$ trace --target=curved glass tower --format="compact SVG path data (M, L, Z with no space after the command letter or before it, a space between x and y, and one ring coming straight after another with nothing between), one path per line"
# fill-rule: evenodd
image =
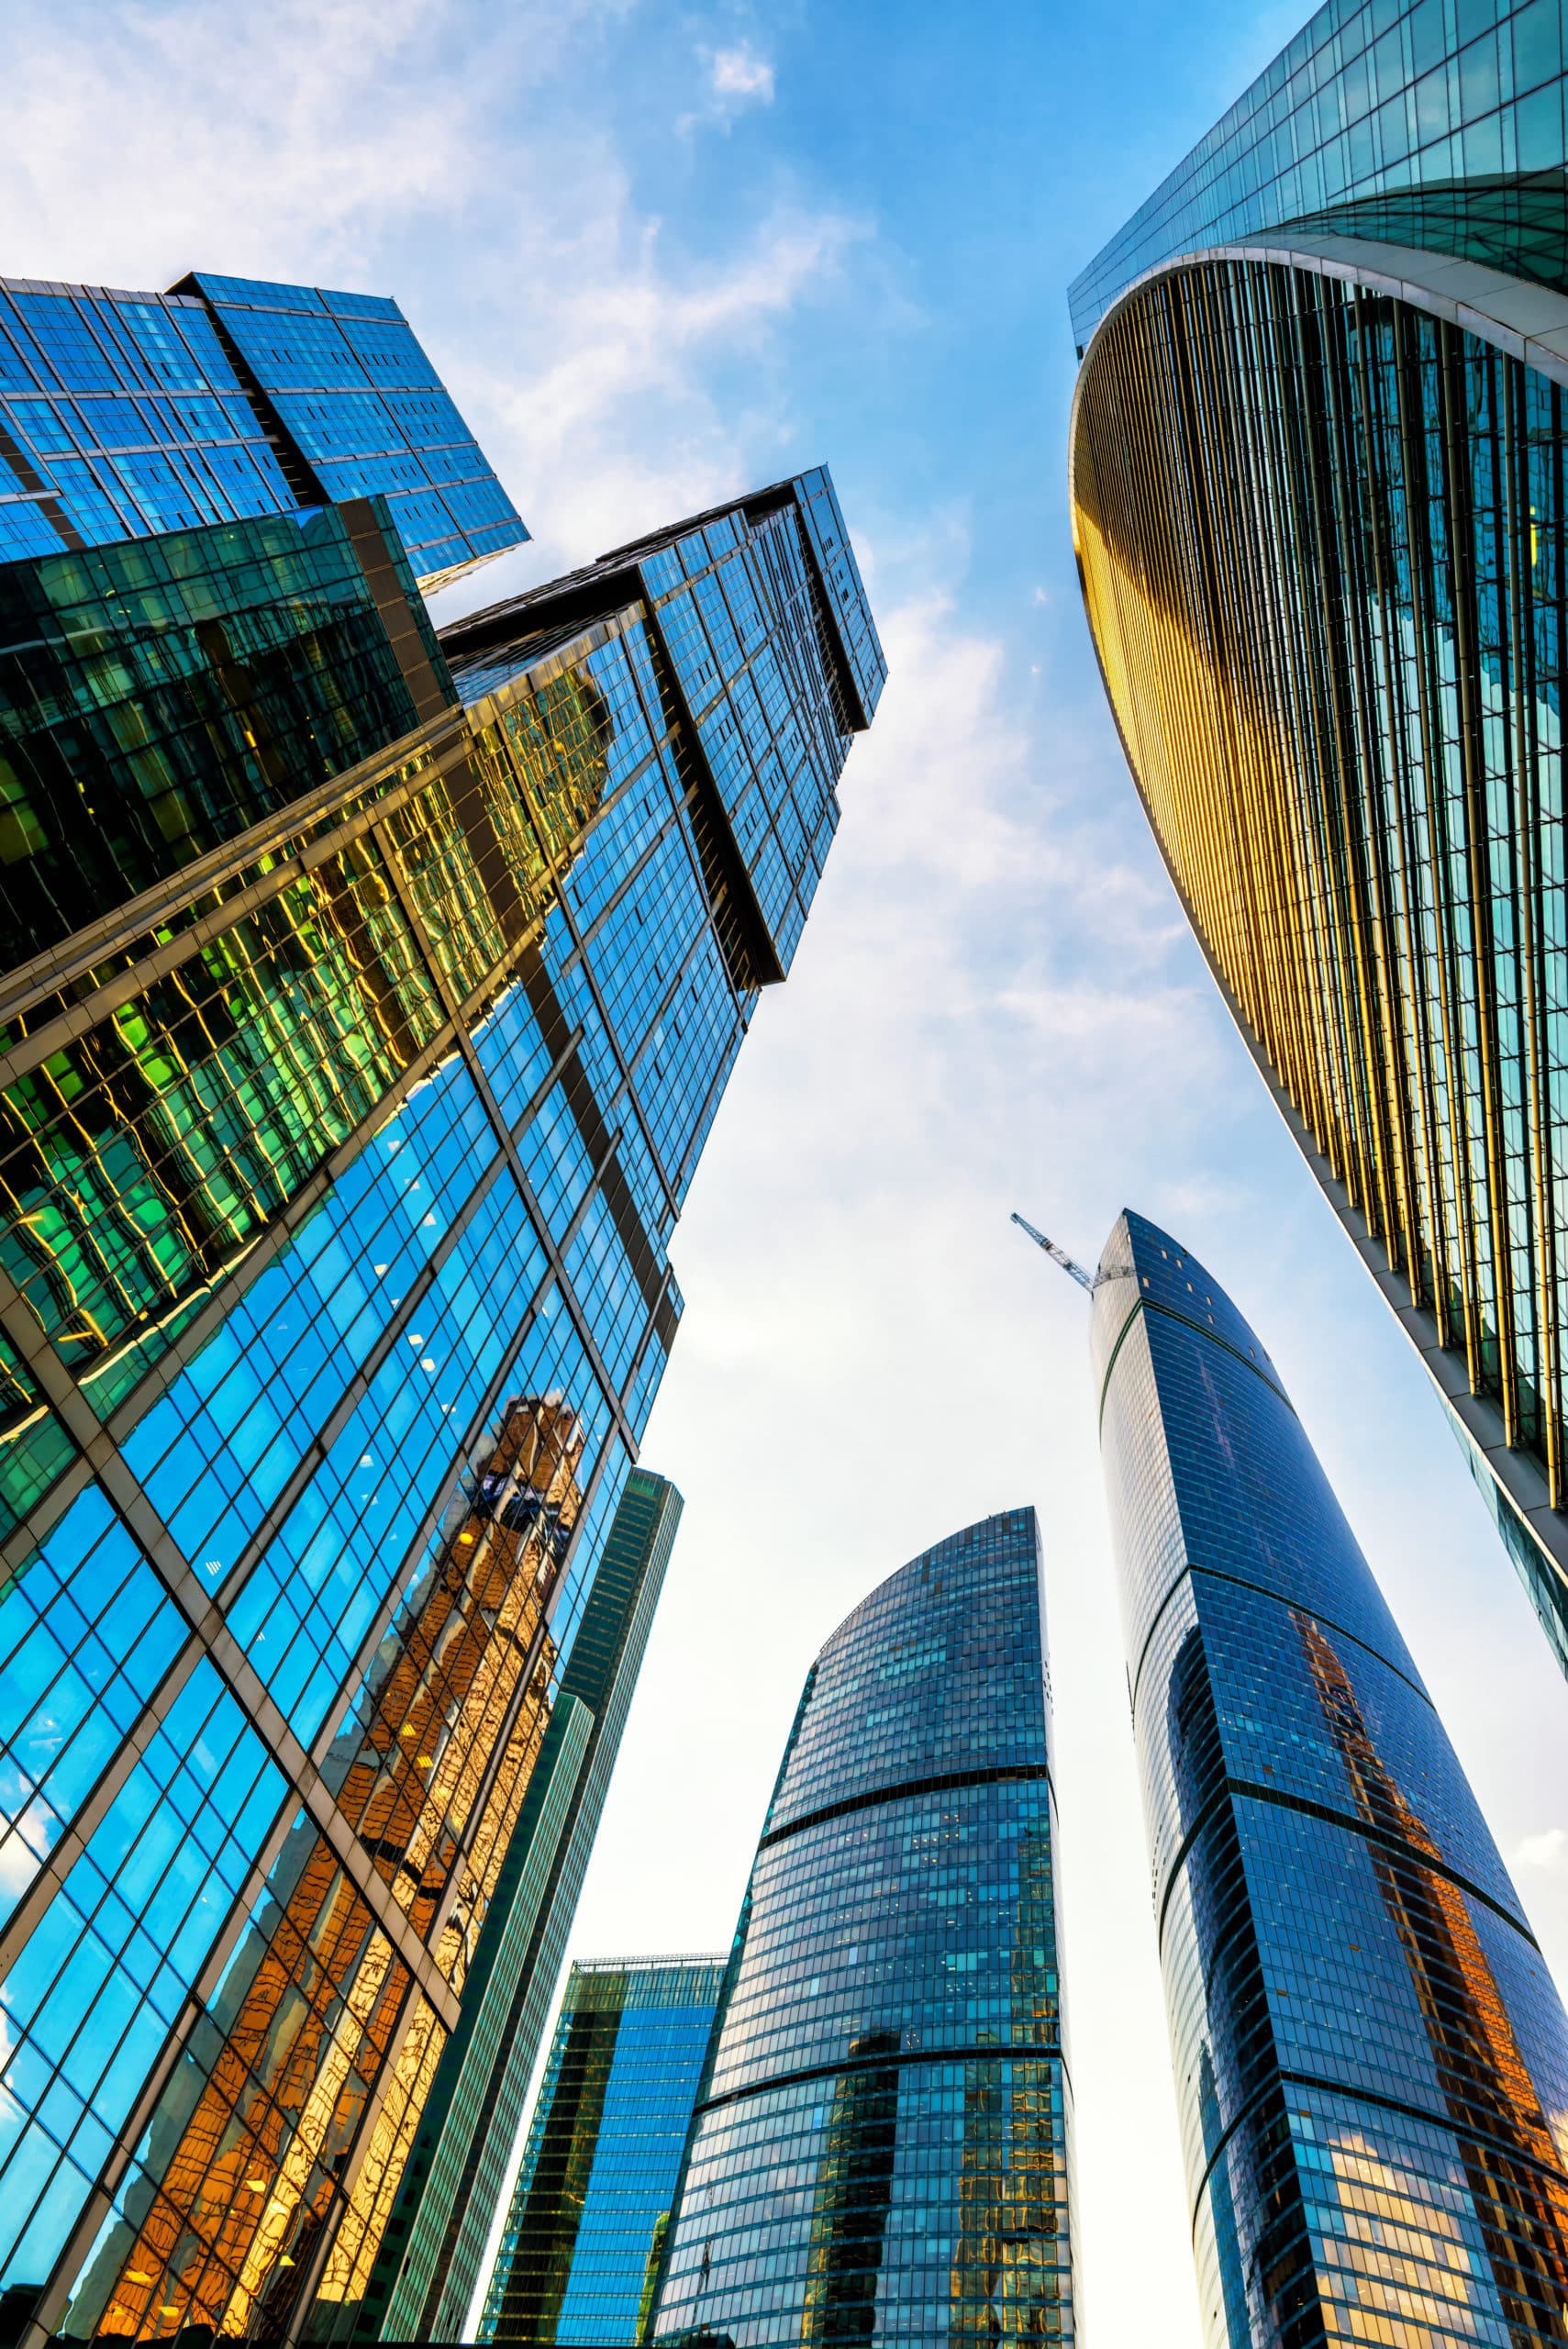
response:
M1299 1146L1439 1385L1486 1498L1562 1662L1568 1667L1568 898L1561 736L1568 547L1568 187L1562 12L1554 0L1442 7L1326 6L1085 270L1070 296L1083 358L1071 433L1074 533L1088 617L1123 745L1161 850L1223 993Z
M725 2335L739 2344L1073 2338L1068 2154L1070 2096L1062 2045L1052 1865L1053 1820L1037 1527L1032 1508L992 1516L919 1555L875 1590L830 1638L809 1674L758 1850L730 1964L660 2285L654 2339Z
M1568 2021L1452 1749L1266 1353L1212 1276L1162 1231L1129 1211L1111 1232L1095 1281L1092 1330L1105 1468L1118 1569L1204 2321L1214 2349L1311 2349L1333 2342L1505 2348L1568 2337Z

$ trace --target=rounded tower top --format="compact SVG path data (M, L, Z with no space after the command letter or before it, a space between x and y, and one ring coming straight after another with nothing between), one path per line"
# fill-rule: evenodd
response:
M928 1777L1049 1762L1038 1530L1034 1509L1026 1506L982 1520L922 1553L873 1590L825 1642L808 1677L764 1831L884 1787Z
M1101 1386L1128 1321L1140 1304L1149 1304L1173 1314L1218 1338L1261 1372L1288 1402L1281 1376L1256 1334L1217 1280L1201 1262L1165 1230L1129 1208L1118 1217L1101 1252L1094 1300L1092 1344L1096 1386Z

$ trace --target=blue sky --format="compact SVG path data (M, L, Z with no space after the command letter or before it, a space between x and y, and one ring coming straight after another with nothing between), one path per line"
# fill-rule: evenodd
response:
M696 507L824 458L833 466L894 670L877 728L850 761L843 827L789 986L764 1000L675 1241L688 1311L645 1453L685 1491L687 1514L575 1935L581 1954L725 1946L802 1675L833 1624L904 1558L985 1511L1032 1498L1046 1527L1084 2277L1095 2349L1196 2349L1197 2323L1078 1295L1007 1226L1015 1205L1091 1259L1124 1203L1172 1225L1260 1327L1400 1617L1562 1978L1568 1977L1568 1695L1496 1545L1420 1372L1290 1145L1211 989L1159 867L1103 707L1072 573L1065 508L1066 281L1296 28L1293 15L1240 5L939 7L920 0L800 0L756 9L588 0L226 0L226 6L8 0L0 38L10 135L0 266L7 273L148 286L197 266L395 293L537 533L534 545L453 595L485 601Z

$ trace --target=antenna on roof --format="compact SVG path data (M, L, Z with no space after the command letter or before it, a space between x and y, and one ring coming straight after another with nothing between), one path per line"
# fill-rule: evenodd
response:
M1085 1291L1092 1295L1096 1287L1096 1276L1088 1272L1067 1253L1065 1250L1040 1232L1015 1210L1010 1219L1055 1263Z

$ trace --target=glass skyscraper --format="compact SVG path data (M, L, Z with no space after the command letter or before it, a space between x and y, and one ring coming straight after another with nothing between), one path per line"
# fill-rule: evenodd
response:
M1036 1519L1027 1508L989 1518L926 1551L873 1591L829 1639L809 1673L767 1816L738 1931L655 2301L654 2339L727 2338L739 2345L1073 2339L1069 2163L1071 2099L1062 2027L1047 1679Z
M517 2111L673 1527L673 1497L628 1481L681 1309L667 1244L761 987L785 975L838 818L837 776L881 689L882 660L829 481L815 472L656 535L437 640L417 590L521 529L455 500L474 462L423 463L462 435L395 314L352 298L206 278L163 298L13 285L0 302L7 378L7 528L33 518L32 549L0 570L0 2329L129 2338L216 2330L275 2342L363 2335L470 2286ZM212 395L267 490L225 499L220 436Z
M646 2323L725 1967L722 1957L655 1958L574 1963L568 1978L482 2326L483 2342L583 2344L584 2349L633 2349Z
M528 539L523 524L395 301L377 296L193 273L166 295L0 278L0 562L305 509L381 493L415 573L428 589Z
M1092 1344L1206 2337L1212 2349L1313 2349L1338 2343L1513 2349L1568 2338L1568 2019L1440 1720L1262 1345L1209 1273L1165 1233L1129 1211L1112 1230L1094 1287Z
M1561 720L1568 550L1568 188L1562 14L1557 1L1331 0L1084 270L1070 295L1081 356L1070 453L1075 538L1087 610L1108 695L1145 810L1219 985L1300 1148L1433 1376L1549 1636L1568 1668L1568 906Z

